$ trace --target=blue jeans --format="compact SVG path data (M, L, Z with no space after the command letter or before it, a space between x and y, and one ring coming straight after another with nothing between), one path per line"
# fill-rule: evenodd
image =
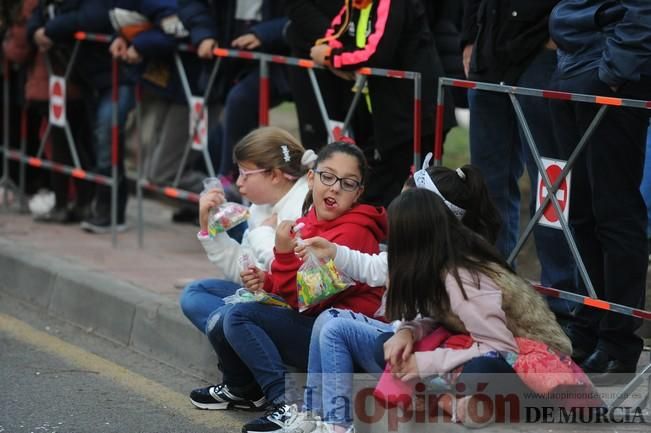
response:
M311 331L315 319L301 314L292 309L272 306L253 302L249 303L233 304L224 316L223 323L223 330L227 341L241 360L242 364L222 362L224 375L234 376L243 374L243 368L248 368L263 391L268 400L276 403L295 400L286 396L285 382L287 370L286 363L303 371L307 370L308 353Z
M502 217L502 227L495 245L506 258L516 245L519 233L520 199L518 180L522 175L525 163L531 180L531 191L530 212L535 212L538 171L517 119L509 96L505 94L471 90L468 94L470 109L470 143L471 163L479 168L484 177L490 194ZM541 266L541 284L559 289L574 291L576 286L574 261L562 233L558 230L537 225L534 231L537 253ZM551 126L551 114L548 102L543 98L518 96L519 101L539 152L543 157L556 158L565 156L554 138ZM516 84L523 87L549 89L556 66L556 51L543 49L522 74ZM558 316L569 315L569 304L565 301L555 299L549 304Z
M233 150L236 144L247 134L259 126L259 99L260 81L259 68L256 68L236 83L229 91L224 105L223 118L210 134L209 147L212 162L218 174L225 175L234 174ZM269 87L270 109L289 97L283 70L279 65L270 65L269 74Z
M643 177L640 189L644 199L647 209L647 218L648 222L647 227L647 239L651 239L651 121L647 135L645 159Z
M393 330L391 325L348 310L330 309L321 313L315 322L310 343L308 374L303 409L322 415L326 422L347 426L352 423L352 380L355 369L378 374L384 369L374 360L374 346L376 338L382 333Z
M230 281L218 279L203 279L194 281L184 288L180 298L180 306L185 316L203 333L207 334L214 326L214 319L210 320L215 313L225 305L223 298L232 295L241 285ZM208 323L212 323L210 327L206 327Z
M94 171L105 176L112 176L112 112L113 108L112 101L112 89L108 88L100 92L94 107L95 116L93 128L93 146L95 157L95 166ZM119 130L117 167L118 171L118 206L117 213L119 222L123 221L128 197L127 182L124 173L124 128L128 114L135 104L133 86L119 86L118 93L118 120ZM108 213L111 205L110 188L101 185L96 188L95 199L96 203L95 214Z

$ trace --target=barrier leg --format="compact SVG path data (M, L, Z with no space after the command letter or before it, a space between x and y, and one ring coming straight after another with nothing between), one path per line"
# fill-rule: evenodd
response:
M267 60L260 60L260 77L259 110L259 126L269 126L269 110L270 104L269 97L269 66Z
M416 73L414 80L414 103L413 112L414 118L413 159L415 169L418 169L421 163L421 132L422 124L421 126L422 119L421 115L422 111L422 85L421 81L422 79L420 73Z
M332 142L334 139L329 123L329 117L326 106L321 93L315 73L313 69L307 69L308 75L310 79L315 96L326 130L328 134L328 141Z
M135 88L135 97L136 105L135 109L136 115L137 139L137 152L136 156L137 174L137 179L136 186L138 217L137 215L138 237L138 244L141 249L144 247L144 228L143 205L143 192L142 188L143 176L143 167L144 161L143 155L144 153L142 135L142 88L140 83L138 83Z
M10 102L9 95L10 88L9 83L9 64L6 60L3 64L3 148L3 158L2 162L3 166L3 172L2 177L0 180L0 186L3 186L3 201L6 208L9 209L9 200L10 190L17 193L17 189L9 175L9 145L10 137L9 130L10 126L9 111Z
M443 134L444 112L444 86L440 77L438 83L437 103L436 107L435 128L434 158L434 166L442 166L443 146Z
M119 133L118 102L119 98L118 75L118 63L117 59L112 59L112 124L111 135L112 150L111 173L112 180L111 183L111 223L112 243L113 247L117 247L117 217L118 195L118 161L120 157L119 152Z
M344 123L342 130L342 134L347 134L350 128L350 123L352 122L352 118L361 98L363 90L366 85L368 78L364 75L357 75L355 87L357 90L349 108L345 118Z

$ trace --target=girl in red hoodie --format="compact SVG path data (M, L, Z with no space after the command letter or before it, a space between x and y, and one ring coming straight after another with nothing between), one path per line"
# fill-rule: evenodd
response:
M268 401L271 409L263 416L245 425L242 432L264 432L280 430L289 403L301 400L300 393L293 397L285 394L286 363L304 371L307 367L309 341L315 316L326 307L337 307L371 315L380 307L383 288L357 284L302 313L298 313L296 275L302 263L295 255L291 230L294 224L305 223L301 233L304 237L320 236L337 243L372 254L379 252L379 242L385 239L387 232L387 218L385 209L357 203L363 191L367 169L365 157L359 148L348 143L336 142L326 146L319 152L315 167L308 175L309 194L306 200L305 215L296 221L284 221L277 227L274 255L270 273L264 276L255 271L248 271L241 276L248 288L257 289L263 284L265 291L281 296L291 305L292 309L255 303L236 304L225 313L223 331L232 350L219 354L221 368L230 381L207 389L204 393L218 402L223 402L223 408L259 408L262 402Z

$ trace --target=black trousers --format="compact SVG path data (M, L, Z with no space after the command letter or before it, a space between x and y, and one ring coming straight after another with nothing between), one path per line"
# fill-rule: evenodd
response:
M570 199L570 223L579 250L598 297L607 301L639 308L644 308L648 259L646 237L647 216L645 204L639 190L643 172L646 137L649 119L649 111L611 106L590 139L572 171ZM611 357L624 361L637 361L642 349L642 340L634 333L642 321L620 314L579 306L575 310L567 330L574 345L588 351L598 349L606 351ZM600 107L592 103L552 102L553 124L556 138L567 153L574 149ZM645 77L639 82L628 82L615 92L598 78L597 69L568 78L555 78L555 84L559 90L578 93L647 100L651 98L651 77Z

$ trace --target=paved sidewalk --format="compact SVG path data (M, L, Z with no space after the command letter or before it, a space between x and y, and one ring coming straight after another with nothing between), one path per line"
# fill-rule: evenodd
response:
M46 309L48 313L72 322L88 330L153 356L163 361L213 380L218 373L215 356L205 337L186 320L178 306L178 298L182 290L173 286L177 280L220 276L210 263L196 237L197 227L171 223L172 207L147 199L144 206L145 222L144 249L139 249L136 223L136 203L134 198L130 204L127 220L132 229L119 235L117 249L111 246L111 235L96 235L83 232L78 225L59 225L34 223L31 216L0 209L0 291Z

